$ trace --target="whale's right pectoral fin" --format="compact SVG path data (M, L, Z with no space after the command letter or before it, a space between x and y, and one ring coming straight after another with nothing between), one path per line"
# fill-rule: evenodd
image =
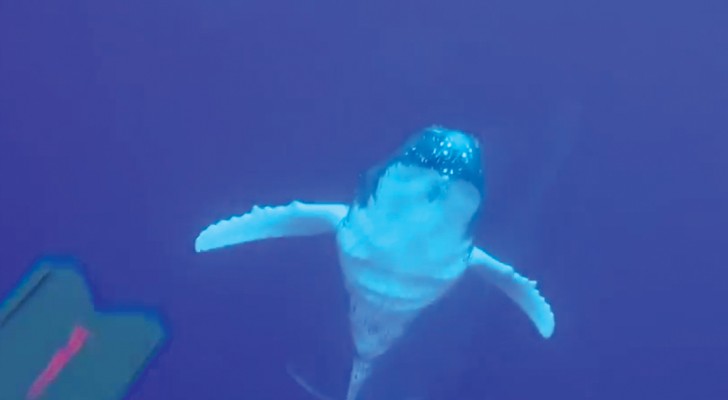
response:
M551 307L536 287L536 282L521 275L510 266L497 260L478 247L474 247L470 257L470 266L475 269L487 281L495 285L516 303L525 312L544 338L549 338L553 333L555 326L555 319Z
M257 240L295 236L306 236L326 233L334 231L340 222L346 215L348 211L348 206L341 204L312 204L295 201L287 205L261 208L256 206L248 213L223 220L209 226L198 235L195 242L195 251L201 252Z

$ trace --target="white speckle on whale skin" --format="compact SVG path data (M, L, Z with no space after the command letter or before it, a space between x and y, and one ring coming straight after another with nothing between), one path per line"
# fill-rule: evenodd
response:
M403 155L403 161L407 164L413 164L427 168L431 168L449 179L462 178L471 182L477 187L481 187L481 179L482 171L479 164L479 145L476 139L470 135L460 131L449 130L441 127L432 127L427 130L414 145L407 147Z

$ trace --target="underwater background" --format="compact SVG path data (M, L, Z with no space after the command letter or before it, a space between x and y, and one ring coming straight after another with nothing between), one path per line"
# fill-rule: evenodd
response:
M99 306L144 306L161 312L171 334L169 341L132 388L128 400L311 399L285 372L291 363L324 393L343 399L352 351L346 317L347 305L332 236L273 240L202 254L194 254L193 239L206 225L259 205L285 204L292 200L349 202L361 173L390 155L411 134L434 123L476 134L484 149L487 197L475 242L537 281L556 314L555 336L544 341L519 309L498 291L467 275L448 297L425 314L371 382L373 399L394 400L425 395L427 399L498 400L549 399L728 399L728 315L726 258L728 213L728 5L723 1L670 2L520 1L180 1L0 0L0 298L6 295L40 255L72 255L83 263Z

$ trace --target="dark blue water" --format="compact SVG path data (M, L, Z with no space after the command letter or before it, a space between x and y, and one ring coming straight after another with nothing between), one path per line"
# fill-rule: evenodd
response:
M728 222L728 138L728 9L724 2L442 1L418 2L183 1L1 1L0 12L0 295L7 293L39 254L72 254L84 262L100 304L139 304L157 308L168 322L172 340L133 388L129 400L309 399L286 374L285 364L291 360L326 392L343 398L351 351L345 316L347 305L331 237L268 241L206 254L193 254L193 239L210 222L247 211L253 204L280 204L293 200L346 202L352 198L359 173L383 159L413 132L434 122L477 134L484 146L488 199L477 229L477 242L537 281L556 312L556 333L548 342L540 338L521 312L493 288L467 276L454 293L428 313L383 367L369 391L379 400L400 400L405 393L429 393L429 399L496 400L549 399L728 399L725 233Z

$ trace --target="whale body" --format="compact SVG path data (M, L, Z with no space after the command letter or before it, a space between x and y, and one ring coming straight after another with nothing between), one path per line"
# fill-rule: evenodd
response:
M473 243L472 231L482 206L485 191L480 146L474 135L434 125L416 134L382 166L370 170L352 204L310 203L294 201L289 204L262 208L255 206L250 212L215 223L202 231L195 241L195 251L202 252L261 239L326 234L335 234L345 286L350 298L349 320L356 353L352 363L346 400L358 400L359 393L379 359L405 334L410 323L426 308L436 302L452 288L468 269L475 269L485 281L496 286L524 311L544 338L550 338L556 322L551 307L536 288L536 283L520 275L510 266L494 258ZM322 397L300 380L312 394Z

